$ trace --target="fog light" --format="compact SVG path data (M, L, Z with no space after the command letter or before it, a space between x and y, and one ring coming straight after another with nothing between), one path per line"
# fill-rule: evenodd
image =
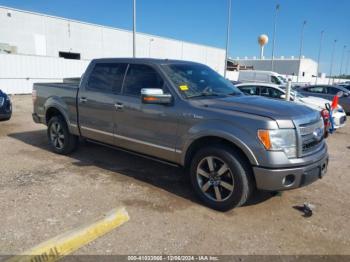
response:
M282 181L282 184L287 187L287 186L291 186L294 182L295 180L295 176L290 174L290 175L285 176Z

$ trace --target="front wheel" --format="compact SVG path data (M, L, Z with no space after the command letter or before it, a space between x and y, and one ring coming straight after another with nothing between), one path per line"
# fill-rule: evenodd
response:
M66 123L62 117L58 116L54 117L52 117L49 122L48 125L47 133L49 141L53 149L53 151L59 154L68 154L76 149L78 143L78 139L77 136L70 134Z
M222 146L218 145L204 148L198 151L195 155L191 164L190 173L191 181L196 193L203 202L210 207L217 210L224 211L243 205L247 201L253 190L252 171L245 159L238 153L226 146Z

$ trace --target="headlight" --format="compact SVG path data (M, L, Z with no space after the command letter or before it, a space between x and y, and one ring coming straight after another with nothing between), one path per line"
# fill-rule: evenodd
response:
M277 130L258 130L258 137L260 141L264 146L267 150L274 151L282 151L286 154L288 158L296 158L297 156L297 142L296 133L295 129L279 129Z
M0 107L2 107L4 103L4 97L0 97Z

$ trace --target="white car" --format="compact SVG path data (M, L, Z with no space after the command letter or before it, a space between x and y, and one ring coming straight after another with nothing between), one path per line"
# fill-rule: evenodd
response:
M239 88L244 94L251 95L257 95L275 99L279 99L284 100L286 92L285 88L274 84L262 83L254 82L256 83L242 83L234 85ZM291 101L297 103L302 104L320 112L325 109L327 103L332 104L332 101L327 100L322 98L310 96L306 96L302 95L294 90L291 90ZM334 128L336 129L344 126L346 121L346 114L342 107L340 105L335 109L334 109L332 113L334 122Z

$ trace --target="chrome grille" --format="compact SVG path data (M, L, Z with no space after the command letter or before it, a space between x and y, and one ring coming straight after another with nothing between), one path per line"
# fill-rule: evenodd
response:
M302 156L304 156L312 153L318 150L322 144L322 142L324 138L324 129L323 120L321 119L318 121L310 124L304 125L299 126L299 130L301 138L301 150Z
M0 97L0 106L1 108L4 104L4 97Z

